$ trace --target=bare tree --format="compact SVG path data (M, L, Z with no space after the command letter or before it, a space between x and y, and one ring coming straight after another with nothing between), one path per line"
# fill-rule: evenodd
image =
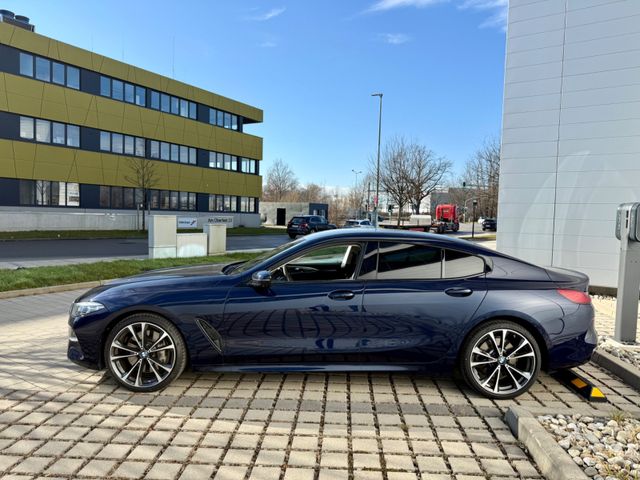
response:
M266 182L264 187L263 196L263 201L283 201L293 194L295 195L298 188L298 181L292 169L281 159L276 159L274 163L267 172L266 177Z
M400 214L405 206L410 203L411 187L410 179L411 175L410 147L403 137L396 137L386 143L380 162L380 181L382 189L386 192L389 199L394 202L399 213L398 218L398 226L402 218ZM375 165L373 169L375 172Z
M474 195L478 202L477 213L487 217L495 217L497 213L499 180L500 156L500 144L498 138L492 138L485 141L483 144L466 163L462 179Z
M125 180L137 188L142 194L142 230L145 230L145 215L144 211L149 207L149 191L157 185L159 177L157 169L157 163L149 159L142 157L131 157L128 162L130 173L125 176Z
M444 177L450 172L452 165L451 161L444 158L436 156L436 154L422 145L413 143L407 146L408 157L408 163L410 170L410 175L408 176L409 190L409 199L413 213L419 214L422 201L432 193L441 183Z
M327 195L323 186L313 183L309 183L299 188L296 196L296 200L300 202L313 203L326 203L326 199Z

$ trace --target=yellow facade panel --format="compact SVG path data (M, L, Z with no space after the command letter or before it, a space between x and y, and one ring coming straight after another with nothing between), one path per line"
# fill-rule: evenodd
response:
M163 76L69 45L59 41L0 22L0 38L4 44L45 56L107 75L137 83L143 86L159 90L216 108L224 109L228 111L245 117L256 122L263 122L263 111L251 106Z

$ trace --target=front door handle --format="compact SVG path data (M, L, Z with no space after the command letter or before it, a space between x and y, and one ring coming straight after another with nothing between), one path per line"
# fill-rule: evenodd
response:
M445 290L445 293L450 296L457 297L465 297L470 295L474 292L469 288L458 287L454 287Z
M349 300L355 297L355 293L351 291L345 290L338 290L328 294L328 297L334 300Z

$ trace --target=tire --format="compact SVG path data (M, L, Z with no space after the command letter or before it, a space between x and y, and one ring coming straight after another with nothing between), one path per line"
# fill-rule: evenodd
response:
M289 233L288 235L291 239L295 239L297 235L295 234Z
M506 320L494 320L480 325L468 337L462 349L460 359L460 370L467 384L476 391L487 397L495 399L508 399L513 398L527 391L535 382L540 370L542 357L539 345L534 336L525 328L514 322ZM503 350L503 331L505 337Z
M107 369L116 382L125 388L137 392L149 392L163 389L182 373L187 363L187 350L180 332L171 322L164 318L153 314L142 313L129 316L116 324L107 337L104 348L104 356Z

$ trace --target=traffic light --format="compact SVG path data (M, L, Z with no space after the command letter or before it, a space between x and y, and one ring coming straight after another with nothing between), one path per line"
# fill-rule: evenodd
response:
M393 204L389 204L388 206L388 210L389 214L392 214L393 212L394 206Z

